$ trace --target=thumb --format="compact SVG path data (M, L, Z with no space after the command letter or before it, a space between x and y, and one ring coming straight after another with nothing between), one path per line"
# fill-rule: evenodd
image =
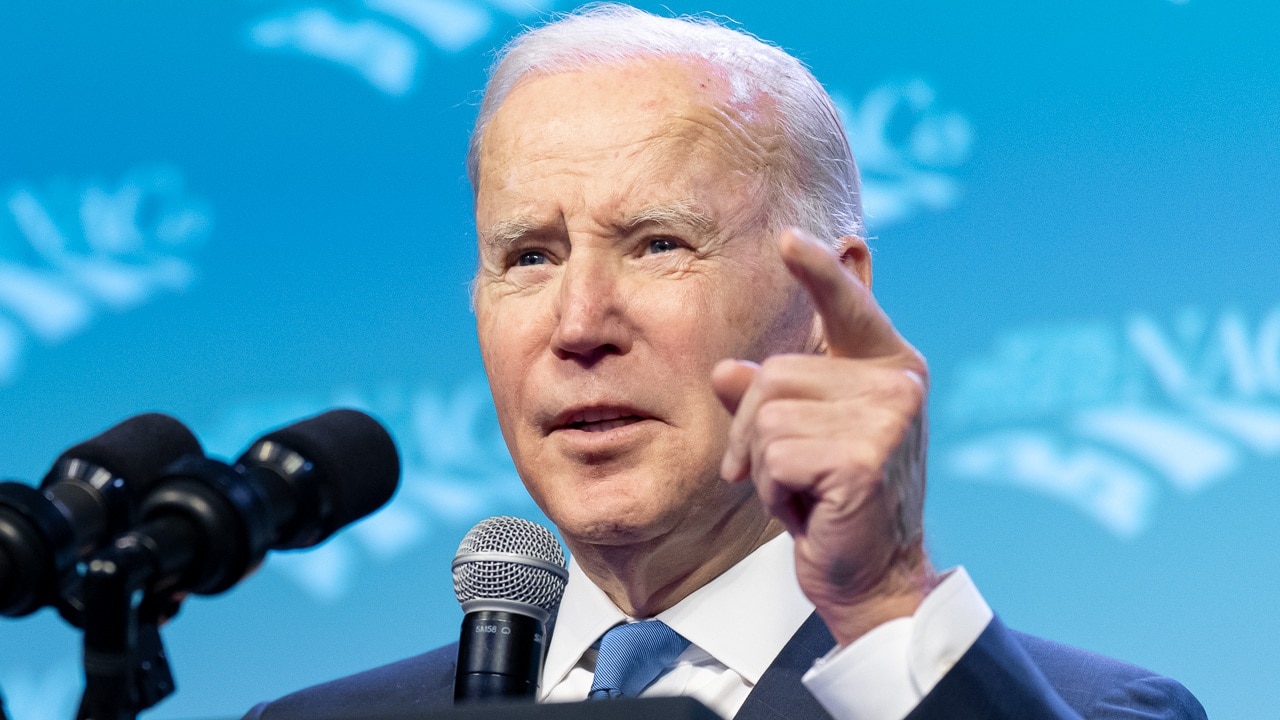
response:
M731 414L736 413L742 399L754 380L759 370L759 366L755 363L749 361L732 359L727 359L719 362L712 370L711 379L713 389L722 403Z

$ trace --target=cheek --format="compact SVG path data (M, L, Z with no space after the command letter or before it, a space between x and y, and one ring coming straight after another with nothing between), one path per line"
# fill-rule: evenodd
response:
M711 366L732 351L732 331L726 331L726 327L736 327L726 315L737 311L711 277L689 277L670 283L658 283L644 290L642 297L635 298L630 309L634 317L642 317L643 332L661 356L671 374L693 375L696 382L708 383Z
M519 421L524 415L522 409L529 400L528 391L524 381L528 376L528 364L524 359L527 354L528 339L526 334L520 332L520 324L512 319L506 307L500 311L490 306L486 311L477 303L477 333L483 362L500 430L513 460L519 469L531 446L527 432L529 426ZM542 507L541 494L529 486L530 493Z
M812 306L802 288L788 276L764 270L740 274L717 288L717 296L708 306L702 321L703 343L716 345L717 355L715 360L730 357L760 362L769 356L780 353L806 352L814 314Z
M763 350L768 354L783 353L810 353L816 351L814 334L817 317L816 309L807 293L797 284L791 281L778 295L770 312L762 314L762 326L759 333Z
M739 358L758 362L773 354L809 351L814 313L811 303L803 290L777 262L769 263L769 258L751 258L703 275L685 277L671 283L656 283L633 295L629 309L633 317L642 317L646 333L674 374L683 374L696 386L704 386L710 393L709 374L715 363L726 358Z
M517 400L520 388L520 379L523 375L524 358L528 352L527 347L530 342L528 334L519 332L520 324L511 313L491 307L483 308L477 307L477 333L482 359L500 419L508 414L504 410L512 408Z

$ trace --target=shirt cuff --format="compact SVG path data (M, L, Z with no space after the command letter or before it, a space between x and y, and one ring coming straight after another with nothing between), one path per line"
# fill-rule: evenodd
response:
M937 684L973 644L992 619L993 613L962 566L947 574L945 578L924 600L913 616L894 619L879 626L846 647L837 647L818 660L802 679L804 685L835 720L902 720Z

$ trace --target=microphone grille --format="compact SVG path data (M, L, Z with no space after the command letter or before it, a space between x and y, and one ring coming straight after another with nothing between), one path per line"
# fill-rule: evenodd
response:
M566 563L563 551L552 533L538 524L517 517L497 516L483 520L471 529L463 539L453 562L453 575L455 594L466 611L485 601L498 601L536 607L548 614L554 614L562 597L567 579Z

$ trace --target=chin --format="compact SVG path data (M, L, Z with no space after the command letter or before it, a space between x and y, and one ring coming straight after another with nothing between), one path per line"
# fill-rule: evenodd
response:
M601 507L601 503L574 503L571 512L548 513L567 542L593 545L614 546L630 545L648 541L667 531L671 523L665 513L657 514L652 504L637 503L627 507Z

